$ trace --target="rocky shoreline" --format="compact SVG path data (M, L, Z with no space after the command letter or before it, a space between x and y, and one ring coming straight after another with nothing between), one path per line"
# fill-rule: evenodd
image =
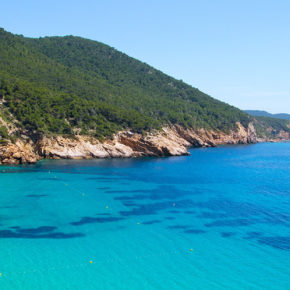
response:
M148 156L154 156L158 157L167 156L172 156L189 155L188 148L193 147L215 147L221 144L249 144L270 140L258 139L254 126L251 122L246 129L239 123L237 123L237 130L227 133L214 131L186 129L180 126L165 127L161 130L145 135L146 136L128 131L123 131L114 135L112 139L101 142L93 137L77 135L71 138L60 136L50 137L42 137L33 142L31 138L25 138L19 139L15 142L4 145L0 145L0 164L20 164L35 163L39 160L44 158L53 159L78 159L101 158L122 158Z

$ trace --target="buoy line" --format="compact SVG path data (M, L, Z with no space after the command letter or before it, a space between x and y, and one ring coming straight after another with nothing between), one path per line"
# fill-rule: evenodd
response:
M24 196L22 195L17 197L16 198L12 200L14 201L10 201L4 205L7 207L14 206L15 204L16 203L24 198L27 198L27 196ZM39 180L38 178L44 173L42 172L37 172L36 179L37 177L39 185L41 183L45 183L45 180ZM1 174L2 173L7 173L11 173L16 170L13 170L11 167L8 171L10 172L6 172L6 171L4 172L3 172L4 170L2 170Z
M38 268L28 269L24 271L17 271L15 272L11 271L5 272L5 270L0 273L0 281L6 277L4 276L15 275L22 275L40 272L57 271L67 269L69 269L87 267L101 266L105 264L112 263L119 263L122 261L119 259L108 259L103 261L99 261L97 257L93 259L89 260L88 261L77 264L67 264L49 267L47 268ZM152 257L161 257L173 255L180 254L180 251L174 250L175 251L162 252L164 253L156 254L150 254L131 257L130 261L135 260L143 260ZM124 267L128 267L127 259Z
M61 180L62 179L57 178L57 175L54 175L54 179L61 183L67 187L79 194L83 197L87 196L87 194L83 191L80 190L73 187L68 183ZM106 211L107 209L108 211L109 207L107 204L105 207ZM49 174L51 174L50 170L48 173Z
M47 268L42 268L28 269L24 271L10 272L6 272L4 271L0 272L0 281L6 276L10 273L10 274L14 274L23 275L31 273L35 273L43 271L55 271L63 269L78 268L85 267L100 266L107 263L114 263L122 261L119 259L108 259L103 261L99 261L96 257L86 262L84 262L77 264L70 264L55 266ZM157 254L152 254L136 256L135 256L130 259L139 260L140 260L148 258L155 256L155 257L159 257L179 254L182 252L176 250ZM82 196L86 196L86 193L75 188L69 185L69 183L63 181L55 175L53 175L55 180L56 180L61 183L66 187L70 187L69 188ZM109 205L105 205L105 209L109 209ZM50 175L53 174L51 171L46 172ZM141 222L136 222L137 226L141 224ZM41 172L37 175L42 176L43 172ZM192 252L194 251L192 248L188 250ZM22 196L16 200L19 200L24 197ZM42 183L46 181L42 180ZM175 206L175 203L172 205ZM12 171L12 168L11 170L8 171ZM5 267L2 266L4 269ZM128 265L123 265L126 266Z

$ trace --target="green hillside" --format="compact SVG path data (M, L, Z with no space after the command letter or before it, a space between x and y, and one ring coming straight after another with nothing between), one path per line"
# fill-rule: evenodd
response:
M256 131L259 137L265 137L274 138L282 131L290 133L290 121L285 119L281 119L270 117L259 116L255 116L254 124L255 126Z
M164 125L177 124L187 127L220 130L225 132L235 128L237 120L246 125L252 120L249 115L236 108L212 98L199 90L169 76L102 43L72 36L60 37L49 37L34 39L12 34L0 28L0 95L4 100L0 114L15 117L18 126L32 133L41 134L88 134L101 138L109 136L120 130L129 128L136 132L144 132L159 128ZM6 135L5 128L0 129L1 136Z
M281 119L290 120L290 114L284 113L272 114L265 111L257 110L245 110L245 112L253 116L264 117L276 118Z

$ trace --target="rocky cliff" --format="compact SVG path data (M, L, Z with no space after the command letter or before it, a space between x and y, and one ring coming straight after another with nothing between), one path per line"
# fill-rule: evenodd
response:
M168 156L189 155L188 147L208 147L217 146L220 144L245 144L257 142L257 135L251 122L247 128L243 127L240 123L237 123L237 131L231 131L227 134L223 132L211 131L202 129L198 130L186 129L180 126L165 127L161 130L145 135L134 133L130 131L123 131L115 134L112 139L101 142L94 138L87 136L78 135L71 138L60 136L50 137L41 137L34 141L29 138L23 139L19 139L15 142L4 145L0 145L0 164L15 164L34 163L43 158L51 158L55 159L66 158L73 159L104 158L115 157L119 158L124 157L157 156Z

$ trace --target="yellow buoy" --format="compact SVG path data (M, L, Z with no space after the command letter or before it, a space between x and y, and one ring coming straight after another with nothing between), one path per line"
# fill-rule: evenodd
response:
M88 263L92 264L94 262L91 261Z
M106 206L106 210L107 209L110 207Z
M193 252L194 251L191 247L190 251Z

